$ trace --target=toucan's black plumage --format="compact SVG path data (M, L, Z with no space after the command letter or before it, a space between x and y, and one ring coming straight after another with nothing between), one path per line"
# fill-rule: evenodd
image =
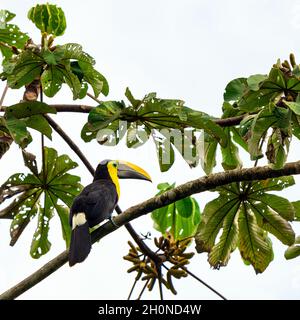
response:
M76 197L70 210L70 224L72 228L71 240L69 254L69 265L71 266L79 262L82 262L88 255L91 249L91 241L89 229L97 225L106 219L110 218L113 211L117 204L119 196L119 185L118 178L142 179L151 181L149 175L142 169L130 163L126 162L107 160L103 160L98 166L96 170L93 182L84 188L80 194Z

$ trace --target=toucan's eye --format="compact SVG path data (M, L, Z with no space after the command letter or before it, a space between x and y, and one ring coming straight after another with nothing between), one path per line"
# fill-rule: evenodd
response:
M115 161L113 164L113 167L117 168L117 163Z

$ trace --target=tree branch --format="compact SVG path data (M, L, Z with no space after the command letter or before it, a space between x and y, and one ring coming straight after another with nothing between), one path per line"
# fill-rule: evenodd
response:
M82 105L56 104L49 105L55 108L57 112L65 112L84 113L88 113L95 108L95 107L87 105ZM227 127L239 125L239 124L243 119L246 115L241 115L239 116L222 119L212 119L214 122L222 127ZM0 112L4 112L6 107L2 106L1 108L0 106Z
M300 174L300 161L288 163L280 170L274 170L267 166L244 169L239 169L213 174L209 176L205 176L178 186L175 188L160 195L151 198L143 202L128 209L119 215L115 217L114 221L117 225L121 226L133 220L154 210L196 193L198 193L214 189L214 188L234 182L256 180L264 180L270 178ZM58 256L46 264L41 268L15 286L0 295L0 299L14 299L47 277L68 261L68 249ZM110 222L107 222L91 233L93 243L99 240L110 233L119 228Z

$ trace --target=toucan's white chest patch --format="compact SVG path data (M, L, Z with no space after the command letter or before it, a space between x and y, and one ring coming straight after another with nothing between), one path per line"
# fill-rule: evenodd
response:
M72 218L72 230L76 228L78 226L80 226L87 222L85 213L76 213L78 214L74 214L74 216Z

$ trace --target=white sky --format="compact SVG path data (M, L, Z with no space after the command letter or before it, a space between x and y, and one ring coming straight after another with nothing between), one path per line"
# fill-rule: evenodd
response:
M66 13L68 27L64 36L57 39L57 43L78 42L97 60L97 67L108 79L110 86L109 99L123 100L125 88L129 86L136 97L155 91L162 98L177 98L185 100L187 106L218 116L221 114L222 95L227 82L236 77L259 73L267 73L277 58L286 59L291 51L299 57L300 1L256 0L185 0L143 1L139 0L77 1L50 1L60 5ZM134 278L132 274L128 275L126 271L131 265L121 258L128 252L127 241L130 235L122 228L95 245L86 262L70 268L66 265L35 287L22 295L20 299L126 299ZM230 299L300 299L300 285L299 258L287 262L283 256L285 248L281 243L272 237L275 249L275 259L264 274L256 275L252 267L245 267L237 250L233 255L228 266L218 271L210 269L206 254L198 255L193 259L190 269ZM80 130L86 119L85 115L59 114L55 118L77 142L94 165L106 158L126 159L142 166L153 176L153 186L146 182L126 181L121 183L121 208L126 208L150 197L155 193L157 183L165 181L181 183L203 175L201 167L191 170L178 155L175 164L169 172L160 174L153 142L136 150L127 149L123 143L116 148L100 146L95 142L85 144L80 138ZM37 221L32 221L14 247L9 247L9 221L0 221L0 292L12 286L53 258L64 249L58 220L55 216L51 222L50 237L52 247L49 253L38 260L32 259L29 254L31 240ZM39 35L32 23L26 18L27 12L37 1L1 0L1 9L8 9L18 15L13 22L39 42ZM176 281L177 297L165 291L165 297L171 299L216 299L215 295L189 277L183 281ZM1 160L0 182L14 173L23 171L21 154L15 146ZM53 133L54 146L60 154L67 153L81 166L72 173L81 175L84 186L92 180L89 174L63 141ZM147 216L132 222L138 232L152 231L152 220ZM69 89L64 89L53 99L52 103L73 103ZM22 91L9 91L4 105L16 103L22 96ZM298 187L293 187L281 194L292 200L299 200ZM213 199L214 193L196 195L202 210L209 199ZM293 142L289 161L300 159L297 151L298 143ZM157 288L151 293L145 293L143 298L154 299L158 298ZM38 154L40 150L38 142L29 146L31 151ZM244 166L251 166L247 155L243 154ZM93 105L93 101L86 99L82 103ZM294 228L300 234L299 225ZM0 93L4 86L0 82Z

